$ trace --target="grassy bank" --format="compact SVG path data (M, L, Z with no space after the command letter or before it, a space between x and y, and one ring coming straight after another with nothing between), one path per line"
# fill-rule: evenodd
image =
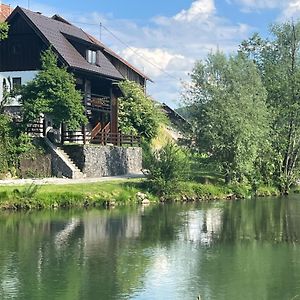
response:
M245 185L227 185L219 184L187 182L181 183L179 191L171 195L161 197L150 192L145 181L141 179L131 179L129 180L123 180L107 182L80 184L55 185L53 184L37 186L38 185L12 186L0 186L0 210L9 209L13 210L30 209L42 209L80 207L102 207L120 205L132 205L142 201L138 195L141 194L151 202L168 201L199 201L220 200L222 199L231 200L248 197L252 195L250 187ZM260 187L257 192L257 196L270 196L279 194L276 189L269 187Z
M265 186L258 187L257 191L255 192L252 191L251 186L243 184L236 184L228 185L217 183L202 183L191 182L187 183L182 183L180 190L177 194L170 195L166 197L167 200L170 199L177 201L199 201L222 200L232 200L253 197L279 196L280 194L279 190L273 187Z
M137 203L137 193L143 191L149 200L154 202L159 200L158 198L143 190L142 181L137 179L133 179L131 180L124 180L108 182L91 183L83 184L55 185L51 184L38 186L36 185L14 186L0 186L0 209L38 209L64 207L93 207Z

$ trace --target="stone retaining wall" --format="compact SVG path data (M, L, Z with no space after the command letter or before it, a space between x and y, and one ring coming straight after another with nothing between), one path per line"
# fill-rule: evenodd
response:
M123 175L131 173L139 173L142 168L142 149L139 147L125 147L109 146L87 145L65 145L64 150L74 162L77 166L84 173L86 177L95 177L112 176Z
M41 177L45 178L46 177L51 177L52 174L51 169L51 155L49 154L40 154L36 153L31 157L21 156L20 159L20 163L19 167L20 171L20 174L22 178L32 178L32 177L36 178Z

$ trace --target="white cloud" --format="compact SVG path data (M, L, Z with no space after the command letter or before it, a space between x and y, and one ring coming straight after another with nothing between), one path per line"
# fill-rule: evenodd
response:
M296 18L300 16L300 0L294 0L289 2L283 11L281 18L282 19L290 19L295 17Z
M118 40L102 27L102 41L148 75L156 83L149 85L148 91L156 99L174 106L174 101L179 100L181 88L181 80L188 80L188 73L192 70L195 60L205 58L208 53L219 48L228 54L236 49L240 41L249 36L251 28L245 24L234 24L229 20L221 17L215 6L214 0L194 0L188 8L182 10L170 17L162 16L157 16L142 25L131 20L117 19L112 15L104 15L96 11L89 14L73 11L62 12L50 7L44 7L36 2L32 10L39 10L48 16L56 12L93 35L99 39L100 22L116 36ZM80 24L76 22L95 24L91 25ZM123 40L125 44L118 41ZM134 52L129 49L133 48Z
M174 62L179 63L185 60L185 56L178 54L173 54L164 49L156 48L158 49L138 48L126 48L121 52L121 56L130 61L136 66L138 67L146 73L151 77L156 77L161 75L167 70L171 68Z
M201 18L201 19L206 18L213 14L215 10L214 0L197 0L192 3L190 8L187 10L183 10L174 16L174 19L178 21L185 21L190 22L198 19Z
M293 18L300 18L300 0L225 0L228 4L232 5L236 4L240 6L243 12L260 12L264 10L276 9L279 11L279 15L276 21L283 21L290 20Z
M233 5L231 4L236 4L240 6L242 11L247 12L260 11L264 10L277 9L280 11L280 15L279 19L288 18L290 18L294 16L299 16L300 8L299 0L226 0L227 3Z
M271 9L281 7L289 0L231 0L227 3L232 4L234 3L240 5L244 11L248 11L264 9Z
M141 26L129 20L122 20L116 19L110 16L102 16L96 13L92 15L79 17L81 21L91 22L92 21L99 24L100 20L107 27L118 37L123 41L126 41L126 45L122 44L103 29L102 38L103 42L109 46L134 65L138 67L150 77L156 83L149 85L149 91L154 98L163 102L167 102L172 105L172 102L179 98L181 88L181 80L188 80L188 74L192 69L195 60L203 58L210 52L219 49L227 53L234 51L237 47L240 41L248 36L251 28L245 24L232 24L230 21L219 16L213 0L195 0L188 9L182 10L173 16L169 17L162 16L158 16L149 21L148 26ZM96 36L99 36L99 27L85 27ZM73 15L73 18L79 19ZM152 65L158 65L158 68Z

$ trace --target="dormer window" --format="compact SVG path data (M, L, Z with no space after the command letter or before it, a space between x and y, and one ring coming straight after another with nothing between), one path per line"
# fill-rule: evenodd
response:
M90 63L95 65L96 64L97 56L97 52L93 50L87 50L87 61Z

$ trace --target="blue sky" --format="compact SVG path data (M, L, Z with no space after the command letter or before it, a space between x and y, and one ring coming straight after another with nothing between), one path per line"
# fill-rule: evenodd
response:
M147 74L155 83L148 83L148 93L156 99L175 107L180 104L180 94L184 85L189 79L188 75L196 60L204 59L209 52L219 49L227 53L233 53L237 48L240 42L250 36L254 32L258 32L264 36L268 36L268 27L271 23L284 21L292 19L296 20L300 15L300 0L160 0L145 1L137 0L103 0L97 1L91 0L77 1L49 0L41 1L29 0L30 10L39 11L48 16L58 13L73 23L99 38L100 34L100 22L102 23L101 38L103 42ZM6 0L1 2L14 6L18 5L28 7L28 0Z

